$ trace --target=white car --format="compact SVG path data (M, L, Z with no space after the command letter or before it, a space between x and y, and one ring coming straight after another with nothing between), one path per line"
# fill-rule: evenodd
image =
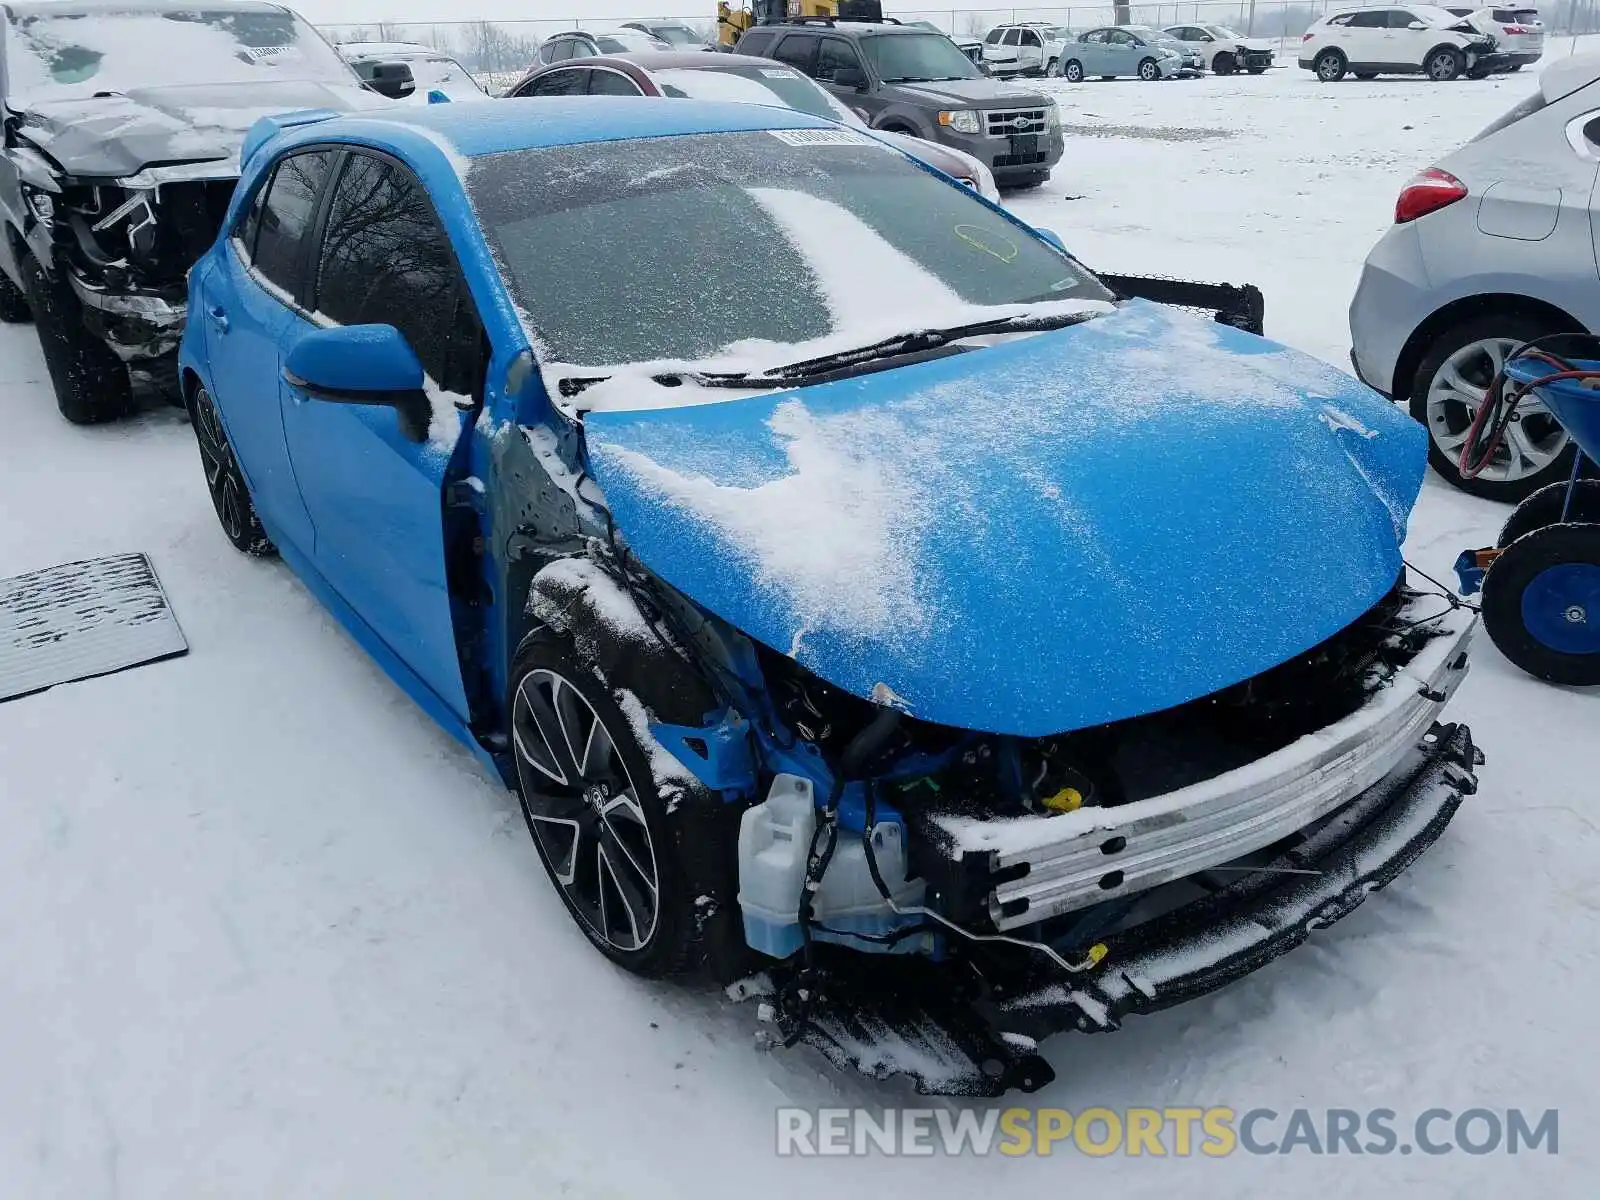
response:
M1229 75L1241 70L1259 75L1273 65L1274 51L1271 42L1243 36L1225 26L1213 24L1167 26L1163 32L1176 39L1187 49L1199 53L1206 69L1217 75Z
M1496 39L1443 8L1424 3L1340 10L1316 21L1303 36L1298 62L1302 68L1313 71L1323 82L1335 82L1350 73L1359 79L1370 79L1379 74L1421 74L1438 83L1461 77L1486 75L1496 50Z
M452 101L488 99L488 93L458 61L430 46L419 43L393 42L350 42L337 45L338 52L355 67L365 63L404 62L411 68L415 82L415 90L405 101L411 103L428 104L430 92L441 92Z
M1466 19L1481 32L1496 38L1498 50L1506 56L1508 70L1515 71L1523 66L1538 62L1544 53L1545 29L1538 10L1527 7L1488 7L1479 9L1448 7L1446 11Z
M1039 22L998 25L986 35L983 42L981 63L994 75L1060 75L1064 49L1074 36L1065 27Z
M625 28L597 31L572 30L553 34L539 46L533 67L541 66L573 58L598 57L638 52L672 50L673 46L660 38L635 28Z

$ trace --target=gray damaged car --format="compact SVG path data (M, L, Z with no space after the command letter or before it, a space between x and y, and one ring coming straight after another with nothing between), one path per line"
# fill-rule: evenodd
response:
M232 196L244 134L261 115L301 109L350 110L393 103L383 95L411 89L409 69L375 69L365 82L310 25L289 9L254 0L54 0L1 7L0 93L4 106L4 144L0 159L0 212L7 236L0 240L0 321L34 321L60 410L74 424L111 420L130 408L135 375L160 385L170 383L184 321L187 271L215 238ZM286 210L269 216L288 231L307 214Z

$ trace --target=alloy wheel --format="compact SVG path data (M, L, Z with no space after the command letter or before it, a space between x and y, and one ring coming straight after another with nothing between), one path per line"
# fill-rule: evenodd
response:
M1429 385L1426 402L1427 424L1435 444L1450 460L1458 457L1472 422L1486 399L1490 382L1518 343L1511 339L1497 338L1473 342L1457 350L1442 363ZM1494 455L1479 477L1492 482L1518 482L1546 469L1567 450L1570 436L1536 395L1525 396Z
M238 541L243 535L245 524L244 498L240 486L240 475L213 401L204 387L197 389L194 400L194 424L207 487L220 522L231 540Z
M593 935L625 954L646 948L660 920L660 877L653 841L638 792L609 729L580 691L562 674L543 668L531 671L518 686L513 706L512 731L522 796L532 830L554 878L574 911Z
M1430 58L1428 65L1428 76L1435 81L1448 81L1454 79L1459 72L1457 61L1453 53L1441 52Z

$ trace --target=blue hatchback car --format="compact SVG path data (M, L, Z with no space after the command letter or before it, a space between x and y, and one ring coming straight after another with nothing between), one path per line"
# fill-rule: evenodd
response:
M631 971L764 978L781 1034L873 1072L909 1071L926 1090L997 1093L1050 1078L1030 1039L1057 1029L1105 1029L1237 979L1351 909L1433 842L1473 786L1471 735L1435 721L1465 671L1472 617L1410 586L1399 549L1425 466L1424 431L1334 368L1238 330L1111 294L1055 241L866 133L765 106L586 97L411 110L393 117L296 113L257 124L222 237L193 271L181 376L216 514L236 548L280 555L409 694L520 796L536 849L577 925L599 950Z

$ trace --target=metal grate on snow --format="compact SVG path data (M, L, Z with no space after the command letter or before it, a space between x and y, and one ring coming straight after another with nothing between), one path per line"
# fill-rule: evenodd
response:
M65 683L104 675L185 654L189 648L147 556L129 553L52 567L0 580L0 701L15 699Z

